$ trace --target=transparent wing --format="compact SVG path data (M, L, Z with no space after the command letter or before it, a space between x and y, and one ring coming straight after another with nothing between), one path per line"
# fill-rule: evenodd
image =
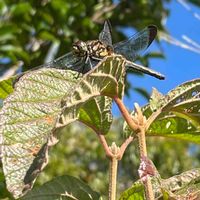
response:
M56 59L51 62L45 64L41 66L39 66L39 68L43 68L46 67L51 68L66 69L70 69L76 71L81 72L82 68L85 63L85 59L84 57L80 57L76 56L73 52L70 52Z
M99 40L105 44L111 46L112 48L112 41L111 30L111 26L109 22L110 21L105 21L103 30L100 32L99 36Z
M26 73L27 73L34 70L42 68L51 68L64 69L68 69L80 72L83 72L81 71L85 63L85 58L83 57L78 57L72 52L70 52L52 61L36 67L30 70L25 72Z
M36 67L29 70L18 75L15 81L14 80L14 84L25 74L38 69L45 68L51 68L64 69L68 69L76 71L81 73L85 73L91 69L91 65L90 67L88 63L87 65L85 62L85 58L83 57L78 57L72 52L70 52L52 61Z
M146 28L132 36L128 39L124 41L117 43L113 45L115 53L123 55L126 59L130 61L134 61L138 53L142 50L146 49L152 42L156 36L157 32L157 27L152 25L147 27Z

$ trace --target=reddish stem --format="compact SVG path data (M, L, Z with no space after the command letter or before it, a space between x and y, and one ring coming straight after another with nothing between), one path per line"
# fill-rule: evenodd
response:
M97 133L97 135L99 139L99 140L103 147L105 151L107 157L112 158L113 156L112 152L111 152L106 140L104 135L99 133Z
M137 120L136 120L132 117L130 115L128 111L124 105L122 101L122 100L117 97L114 97L114 99L120 110L124 118L131 129L136 131L137 130L138 130Z
M126 149L129 144L133 141L134 137L130 136L130 137L126 139L124 143L121 145L120 149L120 153L118 157L119 160L121 160Z

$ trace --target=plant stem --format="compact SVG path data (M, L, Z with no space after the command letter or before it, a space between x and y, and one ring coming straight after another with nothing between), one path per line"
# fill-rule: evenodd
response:
M142 113L142 112L138 104L135 104L135 107L137 115L135 116L131 116L122 101L122 100L117 97L114 97L114 99L120 110L124 118L129 126L132 130L136 131L140 130L137 133L139 144L140 154L141 162L145 162L141 159L143 158L147 158L147 152L145 136L145 132L146 128L145 123L146 125L146 120ZM154 195L152 185L148 175L146 175L144 180L143 182L145 186L145 190L146 198L148 200L154 200ZM146 173L145 171L144 173ZM144 164L145 166L145 163Z
M147 157L147 150L146 145L145 134L145 130L143 126L142 128L141 126L140 131L137 135L138 135L139 149L140 153L140 157L143 158ZM154 196L152 184L150 179L148 175L147 175L145 179L145 181L143 181L143 182L145 186L145 195L147 200L154 200ZM141 160L142 162L142 159Z
M117 171L118 163L118 159L117 157L119 152L119 148L117 147L115 143L112 143L112 146L110 147L111 151L113 154L113 155L110 159L109 176L109 200L116 200L116 194L117 178Z
M100 133L97 133L97 135L101 144L104 149L106 154L110 161L109 166L109 200L116 200L116 196L117 178L117 173L118 161L122 158L125 151L128 146L133 140L134 138L131 136L124 141L120 148L115 145L117 144L114 143L109 147L107 143L106 139L104 135Z
M146 143L145 136L145 132L143 127L141 127L140 130L137 135L138 136L139 148L140 153L140 157L147 157L147 152Z
M123 143L120 148L120 154L118 156L118 160L121 160L123 156L125 151L128 146L134 139L134 137L130 136L123 142Z
M110 159L109 179L109 200L116 200L116 194L117 178L117 172L118 162L117 158L114 157Z
M120 110L124 118L131 129L136 131L138 129L137 120L134 119L136 118L131 117L128 111L122 101L122 100L117 97L115 97L113 98L118 106L118 107Z
M102 146L105 151L107 157L111 158L113 156L112 152L111 152L106 140L104 135L100 133L97 133L97 135L101 144L102 144Z

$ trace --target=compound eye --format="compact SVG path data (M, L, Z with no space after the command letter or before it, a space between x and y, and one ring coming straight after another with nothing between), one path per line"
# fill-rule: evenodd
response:
M79 45L82 47L85 47L86 46L85 42L81 41L80 41Z
M80 40L76 42L75 42L73 46L74 51L77 52L83 52L87 51L87 44L84 42Z
M73 50L78 51L79 50L77 45L75 43L73 46Z

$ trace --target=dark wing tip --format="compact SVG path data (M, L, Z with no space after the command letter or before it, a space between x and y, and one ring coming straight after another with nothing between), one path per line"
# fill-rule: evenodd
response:
M155 38L157 34L157 27L154 25L150 25L148 26L149 34L149 42L148 46L150 46L150 45Z

